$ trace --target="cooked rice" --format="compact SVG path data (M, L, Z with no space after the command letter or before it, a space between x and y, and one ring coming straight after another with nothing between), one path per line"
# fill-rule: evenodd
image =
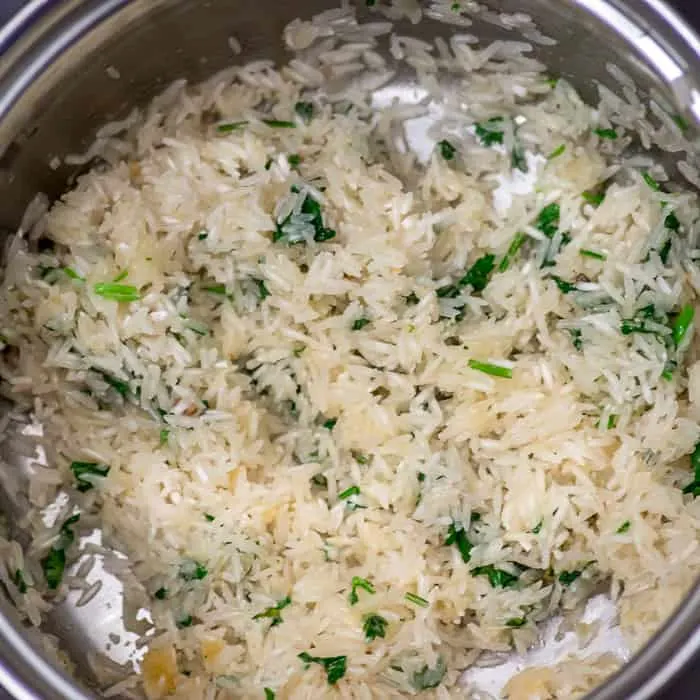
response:
M465 34L431 44L393 35L391 54L416 70L417 83L378 104L370 93L392 85L396 69L376 47L392 26L385 21L360 24L346 7L286 27L284 40L297 54L283 69L263 60L235 68L195 88L178 81L142 112L104 128L90 150L70 162L102 161L44 215L35 208L9 247L0 300L3 392L41 424L49 469L36 465L31 489L33 542L27 549L3 539L0 579L17 607L35 624L66 591L80 548L66 536L65 520L80 511L73 536L99 525L106 540L128 554L137 599L150 609L154 625L139 672L147 696L261 698L265 687L285 698L346 697L458 697L460 675L485 652L525 651L538 641L538 624L610 586L630 648L639 647L681 600L700 570L700 504L682 489L692 480L688 457L700 439L700 366L692 324L679 340L677 314L693 309L700 289L697 194L676 184L659 163L638 161L637 145L686 151L684 133L656 101L648 109L619 68L620 96L602 86L598 109L585 105L567 81L549 82L529 43L499 41L484 47ZM622 660L605 651L517 674L505 688L509 698L573 698L602 681ZM47 589L46 556L67 550L66 577L56 593ZM347 668L335 684L322 663L303 663L303 655L346 658ZM433 1L427 14L468 27L470 14ZM421 16L414 0L378 8L392 19ZM528 17L499 20L546 44ZM483 285L464 272L493 254ZM131 691L135 677L111 679L108 695ZM79 606L99 594L100 579L82 584ZM121 285L122 303L98 293L102 284ZM368 615L381 616L381 634L367 634ZM44 508L60 491L69 494L44 518ZM692 183L695 169L686 161L678 167ZM87 576L92 564L77 564L76 581ZM74 462L94 465L78 477ZM483 138L484 122L501 135ZM354 576L368 581L353 595ZM297 105L312 102L313 116Z

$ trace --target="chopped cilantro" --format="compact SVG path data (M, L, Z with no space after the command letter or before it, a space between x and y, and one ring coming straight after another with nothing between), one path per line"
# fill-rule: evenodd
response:
M163 428L160 432L160 438L159 436L160 445L165 445L168 441L170 433L170 430L167 428Z
M595 207L599 207L605 199L605 193L601 192L598 193L586 190L581 195L584 200L588 203Z
M94 486L93 479L86 479L85 476L98 477L103 477L107 476L110 470L109 466L91 462L72 461L70 468L74 475L77 483L76 487L78 491L83 492L91 490Z
M109 300L119 302L131 302L138 301L141 297L137 287L131 285L127 285L111 283L97 283L94 287L94 292L98 295Z
M462 559L465 563L470 561L471 553L473 545L469 540L466 532L462 526L454 522L448 527L448 536L445 541L445 545L450 545L455 544L461 555Z
M209 292L209 293L217 295L226 296L227 292L226 285L222 284L217 284L213 285L202 287L203 291Z
M388 621L379 615L375 614L370 614L363 617L363 629L365 636L367 642L372 641L378 637L385 638L386 628L388 625Z
M674 122L682 132L687 132L690 128L690 124L685 118L678 114L671 116Z
M272 621L270 626L274 627L282 623L283 619L281 615L282 610L291 604L291 597L287 596L274 605L261 612L253 616L252 620L269 619Z
M572 571L563 571L559 574L558 579L561 583L565 585L569 585L573 583L577 579L581 576L583 570L574 570Z
M576 284L563 280L559 276L552 275L551 278L555 283L559 289L564 295L577 290Z
M202 229L198 234L198 240L202 241L207 239L209 234L207 230L206 229Z
M178 620L176 624L178 628L186 628L191 626L193 622L193 619L191 615L186 615Z
M185 560L181 565L179 574L182 579L186 581L201 580L205 578L208 574L208 570L204 565L193 560Z
M165 587L162 587L155 591L154 596L157 600L162 600L166 599L168 591Z
M690 458L691 466L694 472L694 480L681 490L685 494L691 494L696 498L700 493L700 442L698 442L695 447L693 452Z
M537 229L544 233L547 237L551 238L554 236L558 229L560 221L560 205L556 203L551 203L543 208L538 215L534 224Z
M113 280L114 283L120 282L128 277L128 273L129 274L127 270L122 270Z
M371 322L370 319L364 317L355 320L350 328L354 331L358 331L362 329Z
M454 159L456 153L456 149L449 141L445 140L441 140L437 145L440 151L440 153L443 159L449 161Z
M306 101L300 101L295 104L295 111L298 116L302 119L302 121L308 124L312 119L314 115L314 106L312 102Z
M526 624L526 618L522 617L518 617L516 618L512 618L506 621L506 626L512 628L520 628Z
M328 430L333 430L333 429L337 423L338 418L330 418L323 422L322 426Z
M241 121L222 123L218 124L216 128L217 132L224 134L233 132L241 129L249 124L249 122L245 120Z
M660 186L658 182L646 171L642 173L642 177L647 185L654 191L660 191Z
M510 573L498 568L493 565L486 565L477 567L471 570L472 575L477 576L482 575L487 577L490 583L493 588L504 588L512 586L518 582L519 578L518 576Z
M695 312L693 306L688 304L683 307L673 321L672 328L672 335L675 346L678 347L683 341L693 321Z
M565 144L562 144L559 146L550 153L547 157L548 160L552 160L560 156L561 155L565 152L566 148Z
M27 593L28 587L24 577L22 570L18 569L15 572L12 580L21 595Z
M405 301L407 305L415 305L419 303L420 301L419 297L417 296L415 292L411 292L408 296L405 297Z
M61 582L65 568L66 560L65 550L62 548L52 548L47 555L41 562L47 584L49 588L53 590L57 589Z
M513 372L511 368L503 366L471 359L468 362L468 366L472 369L497 377L511 379L513 375Z
M505 255L501 261L498 268L499 272L503 272L507 270L512 260L522 246L526 239L525 233L518 232L513 239Z
M532 530L532 534L539 534L541 531L543 524L543 520L540 520L537 524Z
M313 486L320 488L327 489L328 485L328 481L324 474L319 473L313 476L310 480Z
M349 599L350 605L356 605L359 601L359 597L356 591L360 588L370 594L374 594L376 590L373 584L368 580L360 577L354 576L351 582L351 591L349 595Z
M670 212L665 218L664 222L664 226L668 229L672 231L677 233L679 230L681 225L679 220L674 212Z
M571 336L572 343L575 349L579 351L582 350L583 345L582 338L582 333L581 329L575 328L567 329Z
M617 131L613 128L597 128L592 131L600 138L606 140L614 140L618 138Z
M215 517L215 516L208 513L204 513L203 515L206 521L210 522L214 522L216 518Z
M359 487L354 485L344 490L338 494L338 500L346 500L352 496L361 494L361 491Z
M504 138L503 124L504 120L503 117L494 117L482 122L475 123L475 133L483 146L491 146L495 144L503 144Z
M295 168L299 166L301 162L301 158L299 154L290 154L287 158L288 164L289 162L290 167Z
M404 596L407 601L412 603L420 607L427 608L429 607L429 601L415 594L409 592Z
M630 528L631 527L631 523L629 520L625 520L618 528L617 527L616 534L623 534L627 532Z
M265 696L265 700L275 700L276 695L274 691L271 689L265 686L264 690Z
M604 253L599 252L588 249L580 249L578 253L582 256L591 258L602 261L606 261L607 257Z
M258 294L261 300L263 300L270 296L270 293L268 289L264 280L260 279L253 279L257 287Z
M475 292L480 292L488 285L489 277L495 266L495 255L487 254L478 259L467 272L458 282L460 287L470 285Z
M335 237L336 231L324 226L322 213L320 204L308 193L304 199L299 213L290 212L284 220L277 222L273 238L274 242L285 240L290 245L306 242L305 234L313 232L314 242L325 242Z
M272 128L296 128L296 124L292 121L269 119L261 119L262 123Z
M305 663L307 668L312 663L316 663L322 665L326 671L328 684L333 685L344 676L346 672L347 660L347 656L323 657L315 657L306 652L298 653L298 658Z

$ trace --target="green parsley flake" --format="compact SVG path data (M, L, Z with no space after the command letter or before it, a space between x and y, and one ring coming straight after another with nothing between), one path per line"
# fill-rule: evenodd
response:
M276 695L274 691L271 689L265 686L264 690L265 696L265 700L275 700Z
M85 278L69 267L64 267L63 271L68 277L74 280L81 282L85 282ZM119 279L114 280L119 282ZM119 278L122 279L124 278Z
M222 284L217 284L213 285L202 287L203 291L209 292L209 293L217 295L226 296L227 292L226 285Z
M468 365L470 368L496 377L511 379L513 375L513 372L511 368L503 366L471 359L470 358Z
M47 584L50 590L54 590L58 588L62 579L66 562L66 556L64 548L52 548L47 555L41 562Z
M440 656L434 669L426 665L419 671L413 673L411 680L411 684L416 690L420 691L438 687L442 681L446 673L447 669L443 659Z
M359 601L359 597L357 591L359 588L370 594L375 594L376 590L373 584L368 580L360 577L354 576L351 582L351 591L348 598L350 605L356 605Z
M441 140L437 145L440 151L441 156L444 160L449 161L454 159L456 153L456 149L449 141L445 140Z
M551 278L555 283L559 289L564 295L577 290L576 284L563 280L559 276L552 275Z
M314 106L312 102L306 101L300 101L295 104L295 113L301 118L304 123L308 124L312 119L314 115Z
M602 253L588 249L580 249L578 253L582 256L592 258L601 261L605 261L608 257L603 253Z
M562 584L567 585L571 584L581 576L583 570L574 570L572 571L563 571L559 574L558 579Z
M454 522L448 527L448 536L444 544L448 546L454 544L455 544L461 555L462 559L465 563L469 562L471 557L471 552L473 545L469 540L463 526Z
M337 423L338 418L330 418L323 422L322 426L328 430L333 430L333 429Z
M94 291L97 295L109 300L119 302L133 302L138 301L141 297L137 287L131 285L127 285L112 283L99 283L94 286Z
M415 594L409 592L404 595L405 599L409 602L414 604L420 607L427 608L429 607L429 601Z
M351 331L357 331L362 330L366 326L371 323L370 319L366 318L359 318L354 321L351 327Z
M600 138L606 140L614 140L618 138L618 134L614 128L597 128L592 131Z
M503 144L504 138L503 123L505 118L501 117L494 117L482 122L475 123L475 133L482 145L489 147L496 144Z
M92 462L72 461L70 468L74 475L77 483L76 487L78 491L83 492L91 490L94 486L93 479L86 479L85 476L98 477L107 477L111 467Z
M305 663L307 669L311 663L320 664L325 669L327 676L327 681L329 685L333 685L345 675L347 664L347 656L323 657L315 657L306 652L298 653L298 658Z
M694 319L694 307L688 304L684 306L674 320L672 327L672 335L674 343L676 347L680 346L684 339Z
M353 496L358 495L362 492L359 487L354 485L344 490L338 494L338 500L346 500Z
M534 224L536 228L545 234L548 238L553 238L558 229L560 222L560 205L556 203L551 203L543 208L538 215Z
M217 132L223 134L230 133L239 130L243 128L249 124L249 122L245 120L237 121L218 124L216 127Z
M261 612L253 616L252 620L270 619L271 623L270 627L274 627L282 623L283 619L281 615L282 610L291 604L291 597L287 596L274 605Z
M297 125L291 121L280 120L270 119L262 119L261 121L266 125L271 128L282 128L286 129L291 128L296 128Z
M512 618L506 621L506 626L512 628L518 628L523 627L526 623L526 618L522 617L518 617L516 618Z
M504 588L514 586L518 581L520 577L498 568L493 565L478 566L470 571L473 576L486 576L493 588Z
M27 584L24 577L22 570L18 569L15 572L12 580L18 590L19 593L23 595L27 592L28 588Z
M629 530L631 526L631 521L627 520L621 524L616 530L616 534L623 534L629 531Z
M154 596L155 598L159 600L163 600L167 598L167 594L168 592L166 588L162 587L155 591Z
M210 522L214 522L216 518L215 517L215 516L208 513L205 513L203 514L206 521Z
M284 220L276 222L276 227L273 237L273 242L285 241L290 245L306 242L305 234L313 231L313 238L315 242L324 242L330 240L336 236L336 231L324 226L323 218L320 204L308 193L304 199L299 213L290 212ZM298 193L298 187L292 186L292 192Z
M698 442L695 447L693 452L690 458L691 466L694 472L694 480L681 490L685 494L691 494L695 497L700 496L700 442Z
M191 615L186 615L177 621L176 624L178 628L185 628L190 627L193 623L193 619Z
M204 565L193 560L185 560L181 565L179 574L182 579L186 581L201 580L205 578L208 574L208 570Z
M508 268L512 260L518 252L526 240L526 236L523 232L518 232L513 239L505 255L501 261L498 268L499 272L505 272Z
M605 193L597 193L586 190L581 195L584 200L588 203L597 208L601 205L605 198Z
M128 277L128 273L129 274L127 270L123 270L114 278L113 282L116 283L120 282Z
M547 156L547 160L552 160L560 156L565 152L566 148L566 144L562 144L555 149Z
M171 431L167 428L163 428L162 430L161 428L159 440L161 446L167 444L169 438L170 432Z
M642 177L647 185L654 191L660 191L660 186L658 182L649 174L650 173L646 171L642 173Z
M253 280L257 287L258 294L260 299L263 300L270 296L270 293L268 289L264 280L260 279L255 279Z
M370 614L363 617L363 630L365 635L366 641L370 642L379 637L385 638L388 621L384 618L376 614Z

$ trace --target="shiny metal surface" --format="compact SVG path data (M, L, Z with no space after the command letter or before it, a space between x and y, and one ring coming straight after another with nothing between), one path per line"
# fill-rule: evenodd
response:
M296 16L306 17L333 4L333 0L299 0L293 3L270 0L32 0L0 33L0 231L15 229L29 200L40 190L55 198L75 174L67 165L54 170L48 165L53 157L84 150L102 122L125 115L133 104L142 104L176 78L203 79L234 61L227 40L233 34L242 42L244 59L285 57L279 39L283 26ZM505 12L524 12L533 16L543 32L560 40L557 46L537 48L538 57L574 83L585 96L593 96L594 81L610 83L605 63L615 62L647 90L657 90L695 125L700 125L700 39L660 0L481 0L485 4ZM591 700L644 700L651 697L700 649L700 590L698 586L659 634L611 680L591 695ZM43 656L34 638L24 630L0 594L0 681L17 699L84 699L94 696L59 671ZM89 652L104 651L107 631L135 617L124 610L134 602L121 602L117 579L94 604L78 610L68 602L50 616L45 628L61 639L86 687L95 686L86 657ZM26 506L21 492L14 494L0 473L0 506L14 523ZM449 34L450 28L429 20L417 26L406 25L401 31L424 37ZM471 31L487 40L513 38L513 34L490 24L477 22ZM9 441L1 446L3 460L20 472L22 452ZM113 80L104 71L114 67L122 77Z

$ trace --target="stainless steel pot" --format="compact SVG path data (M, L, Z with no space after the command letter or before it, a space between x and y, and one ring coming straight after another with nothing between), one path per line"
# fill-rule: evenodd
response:
M84 150L102 122L125 115L131 105L143 103L177 77L201 80L232 62L228 37L235 34L243 44L243 59L284 57L279 39L283 26L296 16L308 16L332 4L330 0L256 0L32 0L0 33L0 230L15 230L26 206L38 190L57 197L74 174L66 165L53 170L49 165L53 157ZM560 40L557 46L538 48L539 55L555 72L566 76L587 96L592 96L595 82L611 83L605 65L613 61L634 78L642 89L660 91L694 126L700 124L700 39L660 0L480 0L498 11L529 13L545 33ZM65 604L47 620L47 630L59 637L77 667L80 683L68 678L52 665L0 595L0 681L16 698L89 698L92 680L84 657L95 645L95 632L118 622L119 609L102 600L86 614ZM641 700L652 697L700 649L700 585L649 644L590 698L597 700ZM12 523L25 507L22 494L10 494L0 473L0 504ZM429 37L448 33L448 28L428 20L405 31ZM22 457L7 440L1 447L3 461L19 471ZM508 33L490 24L476 22L473 31L490 41ZM120 79L109 78L107 69L119 71Z

